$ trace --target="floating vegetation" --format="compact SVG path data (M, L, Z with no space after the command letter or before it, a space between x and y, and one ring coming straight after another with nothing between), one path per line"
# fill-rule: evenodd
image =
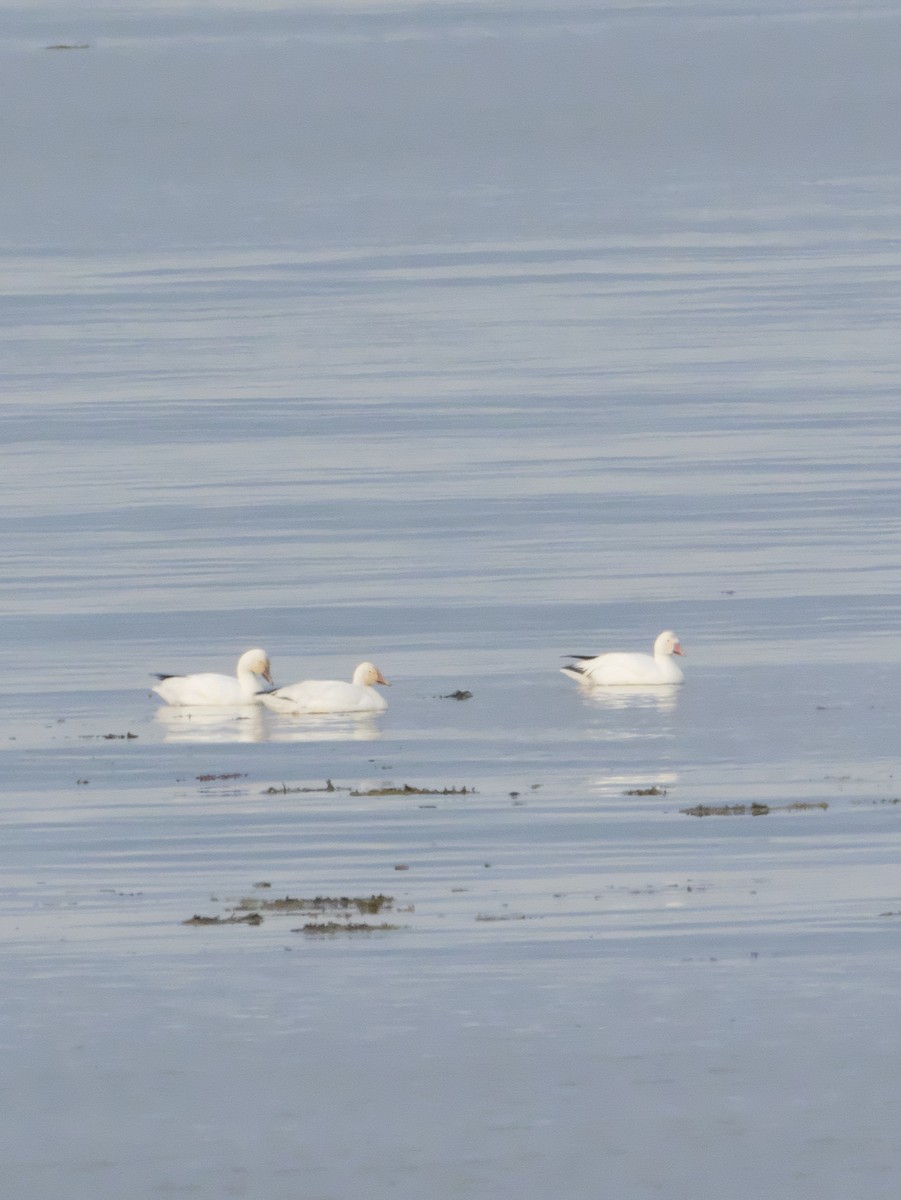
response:
M88 43L72 44L60 43L46 46L45 49L58 51L59 50L82 50L90 48L90 44Z
M753 803L750 805L738 804L714 806L710 805L700 805L680 810L683 814L698 817L713 816L750 815L756 816L769 814L772 810L767 804Z
M606 895L655 896L683 891L687 893L708 891L709 884L690 879L683 883L672 883L654 884L650 883L638 886L627 884L618 885L608 884L604 893L595 893L593 897L595 901L603 901Z
M392 785L364 790L351 790L350 795L356 797L394 796L417 795L466 795L475 794L475 788L459 787L437 789L416 787L408 784L398 786Z
M404 927L396 924L384 923L376 925L363 922L354 923L348 922L333 921L318 923L309 923L290 932L324 935L333 935L341 933L366 933L398 930Z
M355 910L360 913L375 914L386 908L393 908L394 897L380 893L364 897L335 897L319 896L308 898L286 896L282 898L267 900L250 897L242 898L233 911L238 912L247 911L256 912L262 911L272 913L323 912L327 910Z
M256 926L263 923L263 916L256 912L252 912L242 916L231 915L227 917L215 916L204 916L197 914L182 922L183 925L190 925L197 926L233 924L243 923Z
M762 803L722 805L716 806L700 805L679 810L684 814L697 817L714 816L748 815L755 816L766 815L779 811L799 811L819 809L824 810L828 809L828 802L795 802L783 805L770 805Z
M459 689L451 693L442 695L440 698L449 698L459 701L463 701L472 698L473 693L468 690Z
M135 740L140 736L129 731L125 733L107 733L102 735L90 734L85 734L79 735L82 740L89 740L97 738L104 740Z
M204 925L246 924L255 926L263 923L264 913L270 915L307 913L335 916L346 914L345 920L332 919L322 923L322 927L311 925L308 929L317 932L387 928L399 928L391 925L375 926L352 923L351 916L375 914L394 907L394 897L380 893L357 897L337 896L294 897L286 896L269 900L255 897L243 897L226 916L207 916L196 914L181 924L197 926ZM259 883L254 887L270 887L269 883ZM414 911L412 905L403 911Z
M639 788L627 790L623 792L624 795L635 796L663 796L667 795L667 790L658 786L654 785L647 788Z
M279 787L271 786L263 791L263 795L275 795L301 793L328 793L349 790L345 788L339 788L334 785L331 779L327 779L324 787L289 787L284 783Z
M201 782L221 781L234 780L241 778L247 778L245 773L236 772L234 773L212 774L203 774L196 776L196 779Z
M494 922L517 921L522 921L530 919L535 919L534 915L532 916L525 914L515 913L517 914L503 914L499 915L477 914L475 918L476 922Z

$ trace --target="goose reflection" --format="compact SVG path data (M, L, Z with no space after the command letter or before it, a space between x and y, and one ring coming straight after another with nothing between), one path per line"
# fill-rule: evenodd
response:
M195 743L263 742L269 739L269 733L264 718L262 708L255 703L230 708L196 707L160 707L154 718L166 726L166 742Z
M282 714L270 722L269 740L276 742L312 742L325 741L376 740L382 737L382 731L377 720L370 714Z
M616 710L631 708L655 708L661 712L671 712L675 710L680 690L677 684L644 687L636 686L598 686L582 685L579 690L580 697L586 706L593 709Z

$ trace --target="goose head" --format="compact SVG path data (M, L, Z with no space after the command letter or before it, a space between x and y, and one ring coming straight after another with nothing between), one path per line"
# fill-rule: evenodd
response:
M654 654L667 656L672 655L684 656L684 652L677 636L673 631L668 630L661 633L657 638L654 644Z
M253 648L242 654L238 661L237 672L239 676L248 672L262 677L271 685L273 681L270 671L270 661L266 652L259 648Z
M356 667L353 677L353 683L362 686L371 686L378 684L386 686L390 686L389 682L383 677L381 673L375 665L369 662L363 662Z

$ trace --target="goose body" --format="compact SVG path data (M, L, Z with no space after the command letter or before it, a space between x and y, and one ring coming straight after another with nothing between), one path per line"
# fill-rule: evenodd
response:
M270 662L265 650L254 648L242 654L238 661L235 676L213 673L201 673L189 675L159 675L160 683L151 689L168 704L178 706L233 706L256 702L265 679L271 686Z
M633 652L615 652L602 654L595 657L573 655L567 656L580 661L561 669L563 673L581 682L599 686L649 686L681 683L685 676L672 657L684 654L676 634L668 630L661 633L655 641L652 654Z
M375 684L388 686L388 682L371 662L363 662L355 669L352 682L336 680L308 680L261 694L259 698L273 712L299 714L377 712L387 709L387 701L375 691Z

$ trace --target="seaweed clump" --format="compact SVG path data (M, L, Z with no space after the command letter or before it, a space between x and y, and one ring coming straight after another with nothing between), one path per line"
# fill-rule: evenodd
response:
M257 912L251 912L241 916L231 915L227 917L215 916L206 916L195 914L190 918L182 922L183 925L201 926L235 924L242 923L257 926L263 923L263 917Z
M291 932L325 935L333 935L341 933L364 933L399 930L402 926L384 922L377 925L363 922L352 922L330 921L328 922L308 923L303 926L293 930Z
M349 795L356 797L398 796L415 795L467 795L475 793L475 788L459 787L437 789L423 788L405 784L398 786L393 785L365 790L352 790Z
M375 914L393 907L394 897L380 893L361 897L330 897L320 896L309 898L287 896L280 898L262 900L255 897L247 897L242 899L233 911L265 912L276 913L323 912L330 910L345 911L355 910L359 913Z
M828 803L824 801L819 802L794 802L783 805L771 805L755 802L749 805L742 804L708 805L698 805L680 810L683 814L698 817L744 815L758 816L780 811L828 810Z

